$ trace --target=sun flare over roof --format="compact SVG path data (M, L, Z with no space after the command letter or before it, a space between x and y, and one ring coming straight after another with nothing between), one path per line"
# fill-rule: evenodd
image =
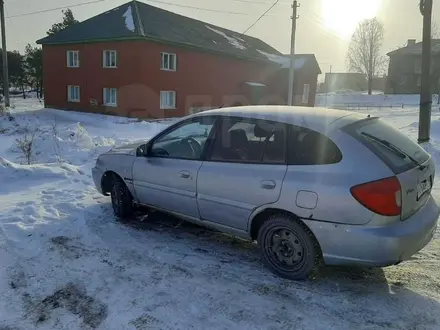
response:
M358 23L365 19L372 18L376 16L382 4L382 0L321 0L321 13L324 26L333 33L344 39L350 38Z

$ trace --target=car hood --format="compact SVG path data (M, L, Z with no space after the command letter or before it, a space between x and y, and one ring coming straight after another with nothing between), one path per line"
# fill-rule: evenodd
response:
M137 142L136 142L128 144L115 147L114 147L107 153L114 154L129 154L143 144L147 143L149 141L139 141Z

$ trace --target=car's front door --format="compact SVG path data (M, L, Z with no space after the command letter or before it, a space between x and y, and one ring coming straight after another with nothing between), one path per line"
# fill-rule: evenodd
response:
M147 149L146 155L138 155L133 167L133 183L140 203L195 218L200 218L196 198L197 177L202 161L202 156L213 129L215 118L204 116L185 121L167 130L151 141Z
M197 188L198 194L198 202L201 218L206 221L241 230L246 230L251 213L258 207L276 202L279 198L283 180L287 171L286 154L286 129L284 124L253 119L228 117L220 120L215 140L212 144L212 148L199 171Z

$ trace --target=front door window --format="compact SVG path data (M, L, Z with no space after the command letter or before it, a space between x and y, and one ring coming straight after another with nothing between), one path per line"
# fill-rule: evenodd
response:
M194 160L200 160L206 143L214 126L215 119L211 117L200 117L183 123L170 131L161 136L153 143L149 156Z

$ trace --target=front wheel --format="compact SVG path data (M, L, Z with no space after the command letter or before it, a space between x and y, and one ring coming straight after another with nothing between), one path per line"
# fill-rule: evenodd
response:
M124 219L129 217L133 215L134 211L133 198L130 192L124 182L119 178L115 178L112 185L111 194L112 207L115 215L119 218Z
M307 227L292 217L281 215L275 215L266 221L261 227L258 234L258 242L265 261L273 272L281 277L293 280L304 280L312 273L318 264L319 258L319 247L313 235Z

